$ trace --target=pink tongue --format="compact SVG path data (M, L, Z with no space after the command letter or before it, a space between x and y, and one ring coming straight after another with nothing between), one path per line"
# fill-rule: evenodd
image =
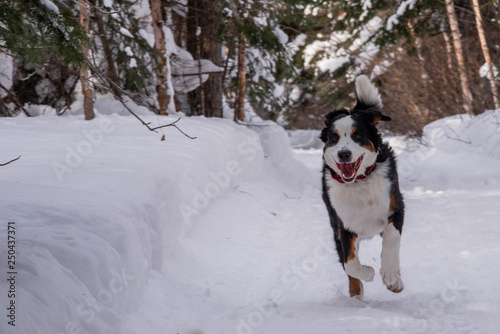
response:
M338 164L338 166L343 176L350 178L354 176L355 172L355 163L341 163L343 164Z

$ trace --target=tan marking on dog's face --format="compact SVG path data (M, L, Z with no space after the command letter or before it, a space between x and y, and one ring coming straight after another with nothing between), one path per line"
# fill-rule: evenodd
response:
M371 152L375 153L376 151L376 150L373 143L370 141L369 140L369 145L367 145L361 146Z
M350 297L353 297L361 295L362 293L363 286L361 280L357 279L353 277L349 276L349 289Z

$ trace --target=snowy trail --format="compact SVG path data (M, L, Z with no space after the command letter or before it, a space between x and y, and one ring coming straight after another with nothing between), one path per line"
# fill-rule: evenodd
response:
M1 240L6 240L6 221L16 221L17 231L18 278L16 282L18 323L15 329L0 321L0 333L22 334L77 333L105 334L170 333L188 334L367 333L495 333L500 326L499 280L500 234L500 132L497 127L500 111L471 118L448 118L429 125L424 132L427 146L400 138L388 138L398 152L400 178L407 209L401 247L401 270L406 290L397 295L388 291L377 274L373 283L366 283L364 302L348 298L348 282L337 257L320 189L321 150L292 150L284 129L270 123L249 129L223 119L183 118L183 130L199 137L193 143L177 132L168 132L165 143L149 135L130 116L102 115L90 123L75 117L48 117L5 119L0 124L4 143L2 157L23 156L19 161L0 169ZM380 269L381 238L377 237L361 244L360 262ZM3 306L10 286L4 278L0 282L0 300ZM446 133L447 125L453 126L446 137L433 134L434 129ZM0 256L7 259L7 249L1 242ZM0 271L7 273L7 261L1 260ZM159 121L144 111L145 120ZM70 171L54 169L56 162ZM200 192L210 195L203 202ZM191 207L187 218L185 206ZM460 134L460 140L449 139Z
M318 180L303 189L296 189L268 178L256 184L243 184L216 203L198 220L183 242L189 274L184 276L174 299L166 305L143 306L142 315L149 314L160 306L165 317L151 328L152 332L167 328L168 332L191 333L324 333L340 332L431 333L494 333L500 324L498 299L500 291L497 285L500 225L500 189L468 191L425 191L419 186L413 187L411 179L402 179L407 205L407 215L402 242L401 267L406 290L397 296L386 290L379 276L371 283L365 283L365 301L361 302L349 298L347 280L333 248L332 235L320 194L319 171L321 164L321 151L295 151L295 157L309 167L309 180ZM380 263L381 238L375 238L361 244L361 262L375 267L378 274ZM165 277L158 277L150 288L152 294L172 288ZM228 216L227 206L233 208Z

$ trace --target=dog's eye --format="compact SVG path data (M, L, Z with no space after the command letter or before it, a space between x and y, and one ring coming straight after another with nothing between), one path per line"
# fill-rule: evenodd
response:
M333 132L331 132L330 137L332 141L337 141L339 139L339 135L337 133Z
M356 132L356 133L353 134L353 139L357 141L361 139L361 135L360 134Z

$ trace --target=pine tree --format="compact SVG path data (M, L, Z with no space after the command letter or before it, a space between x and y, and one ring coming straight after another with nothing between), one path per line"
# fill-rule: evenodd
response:
M75 15L78 11L75 4L68 4L64 6L46 5L39 0L25 0L21 1L11 0L2 0L0 15L0 51L12 54L18 59L25 63L40 64L47 60L48 55L54 53L69 63L79 65L86 61L81 51L81 41L88 40L85 31L80 25Z

